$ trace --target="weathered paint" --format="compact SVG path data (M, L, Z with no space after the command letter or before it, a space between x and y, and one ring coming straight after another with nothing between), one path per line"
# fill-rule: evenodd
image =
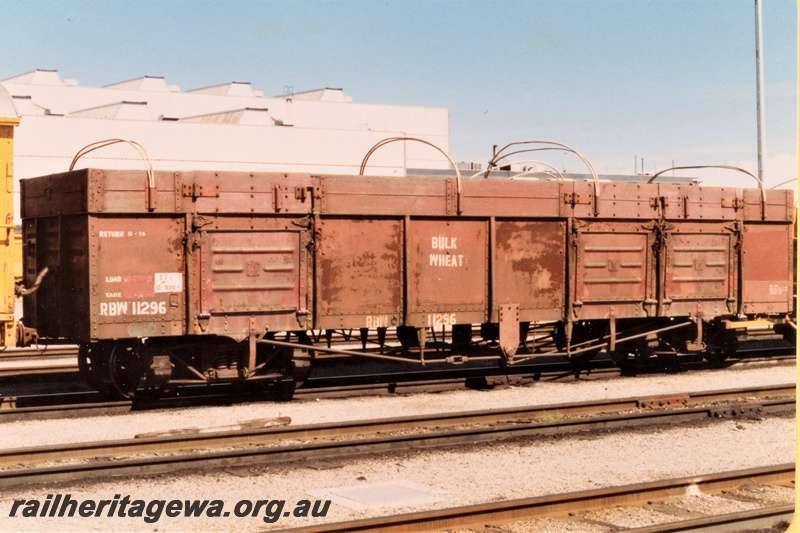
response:
M265 332L345 328L438 327L499 321L500 306L507 310L505 333L514 330L512 322L702 315L706 318L739 313L782 313L790 310L792 194L770 190L763 212L760 191L651 184L603 184L596 200L592 183L483 180L463 180L462 215L455 212L454 180L430 177L394 178L253 173L156 172L157 209L148 212L144 172L85 170L22 181L27 281L44 265L56 269L25 310L32 322L52 335L76 340L148 335L216 334L240 339Z

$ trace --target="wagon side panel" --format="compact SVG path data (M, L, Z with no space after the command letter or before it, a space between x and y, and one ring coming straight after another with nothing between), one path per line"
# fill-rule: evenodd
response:
M399 325L402 319L403 303L403 219L354 218L332 218L323 220L320 229L320 246L317 252L319 302L318 306L319 318L316 326L323 329L392 327Z
M788 225L748 224L742 236L742 313L781 313L790 312L792 307L793 262L792 245L792 227Z
M407 234L407 312L406 325L421 327L484 322L488 320L488 240L488 221L482 220L411 219L408 223Z
M496 221L493 299L493 308L503 305L519 305L520 321L527 322L550 320L560 320L564 319L566 242L566 221L517 221Z
M155 216L89 216L88 220L90 280L91 297L86 308L91 317L91 339L103 339L134 337L172 336L185 334L185 263L183 243L183 218Z

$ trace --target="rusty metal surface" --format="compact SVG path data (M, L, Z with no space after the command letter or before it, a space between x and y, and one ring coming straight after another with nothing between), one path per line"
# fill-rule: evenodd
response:
M47 280L35 294L23 300L26 326L36 323L41 336L75 338L89 338L90 332L91 312L88 217L77 215L24 220L24 231L26 242L24 262L26 284L31 284L42 265L50 265L50 273Z
M318 258L319 275L318 284L319 295L318 310L319 314L318 327L327 329L363 327L371 328L400 326L403 309L403 221L399 219L367 219L333 218L320 222L321 237Z
M464 216L499 217L528 217L532 213L536 213L536 217L559 217L564 216L566 208L563 198L566 192L571 192L571 183L559 182L537 181L533 187L532 182L523 180L484 180L463 180L462 186L463 190L462 207Z
M497 221L494 239L493 302L496 306L507 304L519 305L520 321L527 322L558 320L563 317L566 264L566 223L562 221L506 221Z
M665 316L681 316L692 315L700 312L704 316L716 316L735 312L736 274L737 266L733 246L735 242L732 233L724 228L694 225L684 227L681 233L671 233L667 235L665 277L663 300L666 304Z
M795 263L793 253L793 227L786 225L760 224L750 224L742 236L742 311L746 313L787 313L792 311L794 267Z
M89 308L91 318L91 338L145 337L184 334L184 294L183 219L159 217L105 217L89 216L88 220L89 250L89 277L91 300Z
M488 302L488 225L486 221L464 220L457 221L413 219L408 222L407 233L408 252L407 281L408 306L406 323L418 327L433 327L483 322L487 320Z
M600 199L597 203L600 217L618 219L649 219L653 217L653 211L650 198L652 189L643 183L612 183L601 183L601 194ZM583 195L588 196L589 192L584 189Z
M404 178L379 178L367 176L324 176L319 179L321 196L319 208L320 213L328 215L342 214L347 215L443 216L456 215L456 196L457 188L454 179L416 177L412 179Z
M655 271L656 263L652 251L654 235L638 224L622 223L594 223L577 229L575 240L576 252L572 263L574 295L572 305L575 318L586 319L602 319L612 315L618 317L646 317L645 303L655 299Z
M462 180L462 214L456 212L458 182L451 178L392 178L270 173L156 172L155 210L148 210L145 172L90 169L22 181L27 284L44 265L55 269L25 306L27 321L45 335L79 340L86 339L214 334L242 340L253 333L338 328L431 327L500 322L500 306L517 306L520 322L701 315L704 319L739 313L783 313L790 310L792 193L767 190L764 210L760 190L635 183L602 183L597 198L593 182Z

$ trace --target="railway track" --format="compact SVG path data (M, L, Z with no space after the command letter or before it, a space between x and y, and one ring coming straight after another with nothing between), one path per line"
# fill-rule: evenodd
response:
M550 517L566 519L575 526L588 519L597 526L598 518L589 518L591 510L625 507L664 508L662 502L692 493L719 495L750 484L794 488L795 463L767 467L689 477L625 486L468 506L345 522L303 527L287 530L297 533L329 532L334 533L369 532L397 533L456 529L460 531L472 528L476 531L486 531L485 524L510 524ZM786 503L743 512L686 518L652 526L627 530L638 533L690 531L742 531L758 528L772 527L777 523L791 521L794 510L794 504ZM501 526L494 526L492 530L501 530Z
M550 381L570 379L601 379L619 376L621 371L609 361L598 359L590 371L581 373L577 378L573 369L568 362L560 362L532 365L527 373L509 376L484 376L477 370L473 373L450 370L446 373L459 376L445 379L435 379L439 374L432 372L374 374L331 376L310 379L305 388L298 389L295 394L296 399L340 398L346 397L439 392L462 389L466 386L476 388L487 387L508 382L519 385L536 381ZM155 401L109 400L105 395L92 391L35 396L10 396L0 399L0 422L110 415L139 410L225 405L239 403L274 400L270 393L252 393L234 394L229 391L228 386L223 385L212 388L205 387L185 388ZM735 365L756 365L764 362L760 357L736 359ZM794 356L784 355L770 358L769 363L778 363L794 361ZM695 369L712 368L708 363L696 363Z
M6 347L0 351L0 377L51 374L72 373L78 371L76 358L78 353L75 346L48 346L41 349L33 348L24 348Z
M79 371L77 361L77 346L47 346L41 349L33 348L16 348L10 347L0 350L0 378L31 375L75 373ZM753 340L743 343L742 347L738 354L739 358L755 358L767 356L771 353L779 354L789 354L794 352L791 347L783 345L776 335L762 335L755 336ZM342 355L319 353L317 357L321 363L341 360ZM339 348L345 347L356 349L349 336L335 345ZM777 341L777 346L761 346L764 342ZM524 373L530 365L522 364L517 367ZM405 374L413 374L416 372L408 372ZM512 367L511 372L515 371Z
M214 432L212 428L200 433L158 436L116 441L9 449L0 452L0 488L35 483L72 482L89 479L173 472L180 470L203 469L305 460L342 459L367 454L456 445L473 445L525 437L703 421L715 418L793 412L795 408L795 384L763 388L697 392L691 394L610 400L522 408L476 411L338 423ZM18 464L32 467L15 468Z

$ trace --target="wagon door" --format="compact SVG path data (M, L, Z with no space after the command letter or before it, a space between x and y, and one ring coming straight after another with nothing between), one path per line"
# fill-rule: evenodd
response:
M262 332L267 328L272 332L305 329L309 313L307 303L308 283L307 252L308 230L286 228L271 230L238 230L201 232L194 235L193 269L194 277L192 300L195 332L227 336L240 340L246 337L250 331Z
M639 224L610 222L588 224L577 231L574 235L573 245L575 252L572 263L573 313L575 319L602 319L611 316L618 318L644 317L654 311L655 295L653 244L654 234Z
M663 271L664 280L662 301L663 315L668 316L694 316L700 314L706 318L735 312L737 282L735 245L735 234L718 225L683 224L679 226L679 230L668 233L666 237L666 249Z

